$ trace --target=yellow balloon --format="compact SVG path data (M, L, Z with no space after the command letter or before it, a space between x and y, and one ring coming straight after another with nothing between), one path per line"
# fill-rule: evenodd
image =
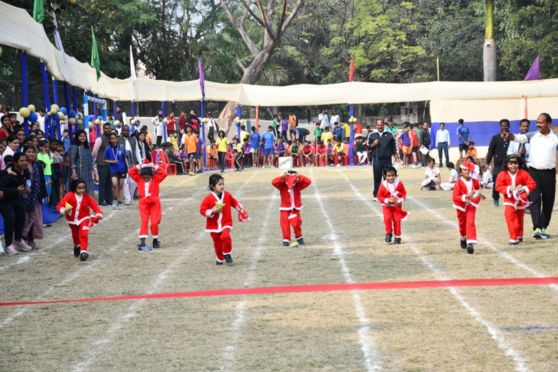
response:
M97 119L93 122L96 124L101 124L101 121L98 119Z
M89 123L89 127L90 129L94 127L94 122L90 121Z
M69 120L69 124L73 124L72 125L76 123L76 119L74 118L70 118Z
M23 107L21 108L20 108L19 112L22 117L25 118L29 117L31 113L29 109L27 107Z
M78 125L82 125L83 123L84 122L80 119L77 121Z
M51 108L51 112L57 113L59 110L59 106L56 104L52 104L50 108Z
M57 113L60 120L64 120L65 118L65 116L63 112L59 112Z
M115 127L116 126L120 125L120 121L119 120L115 120L114 123Z
M29 107L27 107L31 113L35 112L36 110L36 109L35 105L31 104L29 105L27 106Z

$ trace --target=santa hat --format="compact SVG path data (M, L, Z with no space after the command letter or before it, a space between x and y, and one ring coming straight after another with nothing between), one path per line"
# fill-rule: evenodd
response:
M474 172L475 168L475 164L469 161L464 161L460 164L460 168L463 169L467 169L472 173Z

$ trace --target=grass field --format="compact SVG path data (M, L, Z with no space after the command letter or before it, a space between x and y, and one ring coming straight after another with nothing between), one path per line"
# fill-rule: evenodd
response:
M204 371L272 371L473 370L558 371L558 285L463 287L362 291L316 292L94 302L0 307L0 339L2 347L1 371ZM235 266L215 266L211 239L203 230L205 221L198 213L199 202L207 192L208 175L169 177L162 186L164 215L161 230L162 249L151 252L136 251L136 229L140 223L135 205L116 212L106 208L105 220L90 233L91 259L83 264L73 257L68 227L62 220L47 229L41 251L0 258L1 301L70 299L201 290L316 284L494 278L558 277L557 238L537 242L529 235L520 246L509 246L502 208L494 208L490 201L483 202L477 214L479 241L475 255L467 255L459 246L455 212L451 207L450 193L420 191L421 169L405 169L400 172L410 197L405 206L411 216L403 225L403 245L385 244L380 204L371 202L371 168L301 169L314 183L304 191L303 232L307 244L298 248L282 247L279 225L279 198L269 182L281 172L276 169L247 170L241 173L225 173L226 188L244 204L252 221L234 226L233 234ZM548 231L558 234L558 218L556 214ZM530 217L526 215L526 231L530 232Z

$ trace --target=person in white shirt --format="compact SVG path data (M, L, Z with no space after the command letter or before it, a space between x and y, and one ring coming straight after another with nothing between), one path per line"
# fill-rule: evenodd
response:
M421 190L426 188L428 190L433 191L440 188L440 172L439 168L435 166L435 160L432 158L430 158L427 166L425 169L425 180L421 184Z
M161 146L164 133L163 114L161 110L160 110L156 116L152 119L152 123L155 127L156 142L157 148Z
M441 155L445 154L446 161L445 164L447 165L449 162L449 147L451 143L450 140L450 135L449 131L445 129L445 123L440 123L440 127L436 132L436 146L438 150L439 162L439 167L443 167L443 161L442 163L443 156Z
M328 113L326 112L328 111L323 110L318 116L318 117L320 121L320 129L325 130L325 128L327 128L331 126Z
M555 199L556 187L556 160L558 153L558 136L552 131L552 119L548 113L541 113L537 119L537 131L524 134L520 134L514 135L510 133L507 135L510 140L522 143L530 143L530 148L528 172L536 182L537 186L535 190L528 195L531 202L530 209L535 239L546 239L551 236L546 230L550 222Z
M456 169L455 170L455 165L451 162L449 162L447 166L447 167L450 171L450 176L449 174L448 182L443 182L440 184L440 188L445 191L448 191L453 190L454 186L457 181L459 177L459 175Z
M511 141L508 147L507 155L515 154L520 156L522 160L522 168L527 170L529 158L529 153L530 143L522 143ZM527 119L522 119L519 126L520 134L525 134L529 132L530 126L530 121Z
M487 165L482 166L481 183L481 187L487 189L492 189L494 184L492 175L490 169Z

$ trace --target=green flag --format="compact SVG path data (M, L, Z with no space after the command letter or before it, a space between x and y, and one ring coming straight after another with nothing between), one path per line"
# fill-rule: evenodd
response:
M39 23L43 23L44 17L44 7L43 0L34 0L33 13L33 19Z
M91 27L92 37L91 61L91 66L95 68L96 72L97 80L101 77L100 58L98 50L95 36L94 32L93 27Z

